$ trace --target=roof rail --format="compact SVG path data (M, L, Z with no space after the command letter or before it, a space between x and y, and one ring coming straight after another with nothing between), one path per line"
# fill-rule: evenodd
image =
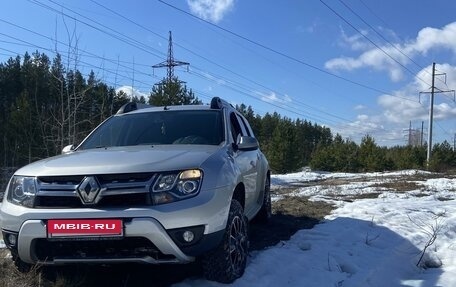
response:
M133 102L129 102L125 104L117 111L116 115L117 114L122 114L130 112L136 110L140 109L149 108L153 106L145 104Z
M210 105L211 109L220 109L225 106L226 107L234 107L231 104L224 100L218 97L213 97Z

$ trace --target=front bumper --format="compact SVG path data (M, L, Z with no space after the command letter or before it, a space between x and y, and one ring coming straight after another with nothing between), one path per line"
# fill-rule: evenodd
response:
M200 193L197 197L174 203L146 208L108 209L83 208L71 209L31 209L4 202L1 211L1 227L4 232L17 234L17 242L15 246L7 246L26 263L60 264L73 263L110 263L135 262L156 264L169 263L186 263L194 261L196 257L214 247L221 241L229 210L230 194L225 187ZM100 219L102 218L122 219L124 231L121 239L93 240L88 241L80 240L52 240L48 239L46 223L48 219ZM184 246L176 240L174 230L197 227L201 227L201 237L193 244ZM100 253L96 251L103 248L112 251L105 253ZM73 248L75 252L65 252L69 248ZM125 252L125 246L130 248L129 252ZM55 251L62 250L62 254Z
M24 223L18 234L19 239L14 247L9 246L25 263L38 263L48 265L74 263L121 263L130 262L156 264L173 263L186 263L194 261L195 257L186 255L174 242L160 224L154 218L136 218L124 223L124 237L120 239L90 240L51 240L47 238L46 226L43 220L30 220ZM212 245L217 244L217 240L221 238L222 232L217 232L205 236L190 248L203 250ZM216 240L208 240L213 238L219 238ZM89 253L95 249L95 253Z
M92 258L90 254L86 255L88 257L80 256L71 258L59 257L59 256L45 260L38 258L38 250L33 247L37 246L37 240L43 239L47 239L46 226L42 220L29 220L23 223L18 235L17 251L19 256L24 262L31 263L57 264L72 263L78 263L82 262L87 263L130 262L157 263L184 263L193 261L195 259L184 254L168 235L165 229L154 218L135 218L128 222L124 223L125 238L144 238L153 243L164 256L159 257L155 257L151 255L144 255L140 257L131 257L131 255L125 257L119 256L113 256L102 258Z

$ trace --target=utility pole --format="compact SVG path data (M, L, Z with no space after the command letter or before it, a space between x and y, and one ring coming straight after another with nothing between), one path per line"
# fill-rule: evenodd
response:
M422 94L426 94L430 93L431 95L430 102L429 123L428 141L427 152L427 164L429 165L432 149L432 137L433 129L432 131L433 125L433 115L434 97L435 93L442 93L453 92L453 96L455 96L455 90L446 90L446 91L438 89L436 92L435 81L435 76L441 75L445 75L445 84L446 82L446 75L445 73L437 74L435 72L435 61L432 66L432 81L431 92L420 92L420 96Z
M410 120L409 124L408 135L408 145L411 146L412 144L412 125Z
M454 140L453 151L456 152L456 133L454 136Z
M173 54L172 33L173 32L169 31L169 40L168 51L167 60L160 63L152 66L154 68L161 68L166 67L167 69L167 81L168 83L172 82L172 81L174 77L174 67L179 66L184 66L184 65L188 67L189 63L187 62L179 61L175 60Z
M423 142L424 128L424 121L422 121L421 130L420 140L420 144L421 148L423 146Z
M430 106L429 119L428 138L427 157L427 163L429 164L431 156L432 148L432 137L433 129L432 131L433 125L433 107L434 103L435 85L434 87L435 81L435 63L434 61L432 68L432 80L431 93Z

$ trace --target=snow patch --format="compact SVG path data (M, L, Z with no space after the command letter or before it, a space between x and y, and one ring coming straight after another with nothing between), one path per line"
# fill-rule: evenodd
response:
M430 173L422 171L409 170L400 172L355 174L341 173L305 172L272 176L272 185L278 188L294 186L298 189L291 196L306 196L313 200L331 200L338 203L336 209L320 224L311 229L299 231L291 238L265 250L252 253L244 276L234 282L232 286L367 286L375 287L392 286L456 286L456 217L456 179L447 178L425 179L417 182L417 190L401 192L395 192L382 187L381 183L390 182L392 177L423 175ZM174 286L222 286L224 285L195 278L186 280ZM427 249L421 265L417 266L418 261L431 233L438 228L436 241ZM348 179L347 184L329 186L319 185L318 180L342 178ZM370 193L381 194L377 197L347 201L346 198ZM278 200L282 195L274 195L274 200Z

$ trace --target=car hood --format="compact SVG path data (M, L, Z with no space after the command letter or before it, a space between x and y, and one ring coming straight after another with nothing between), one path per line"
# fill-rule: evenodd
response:
M83 175L94 174L135 173L189 169L190 168L197 168L201 166L203 162L220 148L219 146L197 145L158 145L156 146L112 147L77 151L67 154L53 157L35 162L20 169L16 172L17 175L32 176Z

